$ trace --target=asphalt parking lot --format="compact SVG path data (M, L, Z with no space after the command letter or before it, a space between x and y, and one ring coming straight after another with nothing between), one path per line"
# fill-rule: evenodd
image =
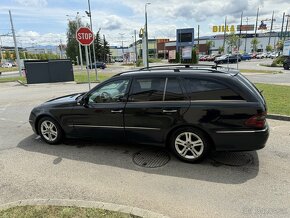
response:
M14 83L0 84L0 204L26 199L76 199L106 202L132 206L149 210L173 217L290 217L290 122L272 120L268 120L271 131L269 140L265 148L258 151L229 154L225 153L214 153L201 164L193 165L181 162L170 154L170 160L166 165L156 168L147 168L136 165L132 159L133 155L148 148L140 145L106 144L92 141L76 140L65 140L63 144L55 146L46 144L34 135L28 122L29 113L33 107L51 98L67 94L86 91L88 87L86 83L77 85L73 83L56 84L31 85L27 87Z

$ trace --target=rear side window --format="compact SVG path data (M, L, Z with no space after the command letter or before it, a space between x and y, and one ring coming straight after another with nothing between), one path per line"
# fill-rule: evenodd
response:
M217 82L214 81L197 79L186 78L185 81L188 94L192 101L193 100L243 100L243 98L232 90L226 86Z
M185 100L185 97L182 91L179 80L176 78L168 78L166 85L165 100L166 101L180 101Z
M139 79L134 79L132 86L132 91L130 96L130 100L134 102L149 101L162 101L163 99L164 90L165 86L165 78L141 78Z

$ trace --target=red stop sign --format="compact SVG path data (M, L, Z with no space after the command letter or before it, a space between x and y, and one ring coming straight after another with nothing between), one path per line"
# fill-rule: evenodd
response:
M87 46L91 44L94 40L94 35L92 31L88 28L84 27L82 27L78 29L76 33L76 38L78 42L85 46Z

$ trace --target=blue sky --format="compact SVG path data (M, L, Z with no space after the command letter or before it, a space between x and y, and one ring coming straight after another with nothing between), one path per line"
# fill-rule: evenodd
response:
M275 29L280 29L282 13L290 14L290 2L285 0L205 0L201 1L193 0L151 0L151 5L148 6L148 16L149 38L166 38L175 39L176 28L184 28L201 26L200 35L206 35L213 34L211 31L213 25L223 25L225 16L227 16L229 24L239 24L240 15L243 10L245 15L249 18L249 23L254 25L256 11L259 6L260 10L260 19L270 18L274 9L276 21L274 24ZM17 40L21 46L42 45L57 45L60 41L65 42L67 37L65 36L68 19L73 19L77 12L79 12L84 23L90 22L85 15L85 10L88 10L87 0L0 0L0 35L11 34L8 10L10 9L13 16L15 29L17 34ZM111 45L121 45L121 37L120 33L124 34L124 38L125 44L129 44L133 41L132 37L134 29L138 31L144 24L144 5L149 0L126 0L122 1L118 0L91 0L91 5L94 31L101 28L101 34L105 34ZM8 37L2 36L3 45L12 45L12 37Z

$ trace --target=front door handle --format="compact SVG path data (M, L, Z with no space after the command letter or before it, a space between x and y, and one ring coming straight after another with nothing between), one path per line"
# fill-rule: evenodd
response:
M111 113L122 113L124 111L121 109L117 109L119 110L111 110Z
M178 111L175 109L167 110L165 109L164 108L163 113L176 113Z

